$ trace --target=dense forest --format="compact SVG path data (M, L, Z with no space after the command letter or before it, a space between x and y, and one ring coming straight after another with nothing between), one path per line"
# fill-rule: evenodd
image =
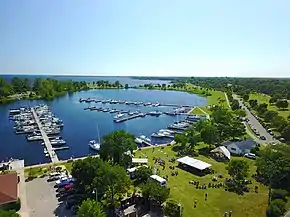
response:
M248 92L246 93L252 92L263 93L268 95L273 96L279 95L279 99L280 98L290 99L290 79L266 78L240 78L218 77L213 78L199 77L193 77L189 78L175 79L174 78L175 82L189 83L206 88L210 88L223 91L227 90L229 86L232 87L233 92L238 93L236 94L242 95L241 93Z
M22 98L33 99L52 99L58 96L63 95L67 93L72 93L78 91L91 89L98 88L124 88L118 81L111 83L109 81L101 80L95 82L89 83L82 81L74 81L70 80L62 81L50 78L37 78L33 80L26 78L21 78L15 77L9 82L4 79L0 77L0 102L5 102L13 100Z

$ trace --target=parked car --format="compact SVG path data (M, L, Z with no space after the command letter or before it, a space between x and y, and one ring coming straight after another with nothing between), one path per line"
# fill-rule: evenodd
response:
M246 153L244 156L251 159L256 159L256 155L252 153Z
M56 188L61 188L66 186L67 185L71 185L74 183L71 181L64 181L60 183L55 185Z
M266 140L265 136L260 136L261 141L262 140Z

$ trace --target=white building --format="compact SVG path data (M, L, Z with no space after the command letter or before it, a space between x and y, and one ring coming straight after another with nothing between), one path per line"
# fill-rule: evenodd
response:
M251 139L247 139L245 140L233 141L229 141L222 144L233 154L237 154L238 155L243 154L250 153L252 148L254 148L256 146L256 142Z

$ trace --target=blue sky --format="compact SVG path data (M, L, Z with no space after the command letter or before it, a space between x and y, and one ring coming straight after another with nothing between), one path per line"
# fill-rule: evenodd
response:
M205 0L201 1L189 0L81 0L28 0L22 1L12 0L0 1L0 73L5 74L43 74L110 75L179 76L228 76L251 77L290 77L290 0L245 0L241 1L223 0Z

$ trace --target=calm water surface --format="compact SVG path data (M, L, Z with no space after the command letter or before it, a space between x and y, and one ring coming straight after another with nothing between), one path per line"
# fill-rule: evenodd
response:
M197 95L181 92L150 90L140 90L131 89L127 90L94 90L79 92L56 99L52 102L36 101L19 101L6 105L0 105L0 160L5 160L10 157L24 159L26 165L48 162L51 161L43 155L43 148L39 142L27 142L24 135L15 135L13 131L13 121L8 120L9 109L36 105L40 103L44 103L48 104L55 115L63 120L64 126L61 136L67 141L67 145L70 146L70 150L59 151L57 152L59 159L67 159L72 156L76 157L85 156L93 152L88 148L88 141L94 139L98 139L97 132L97 125L99 129L100 138L101 137L115 130L125 130L137 136L144 135L149 136L160 129L166 128L168 124L183 119L180 117L175 117L164 115L157 117L151 117L139 118L119 123L113 123L113 117L115 114L84 110L88 105L87 103L79 103L80 98L92 97L100 99L129 100L127 101L144 101L159 102L184 105L186 104L203 106L206 105L206 99ZM148 107L132 105L126 105L91 103L93 105L111 108L124 109L134 111L138 110L146 112L155 110L157 109L163 111L171 109L170 107ZM153 143L163 143L166 141L154 140Z

